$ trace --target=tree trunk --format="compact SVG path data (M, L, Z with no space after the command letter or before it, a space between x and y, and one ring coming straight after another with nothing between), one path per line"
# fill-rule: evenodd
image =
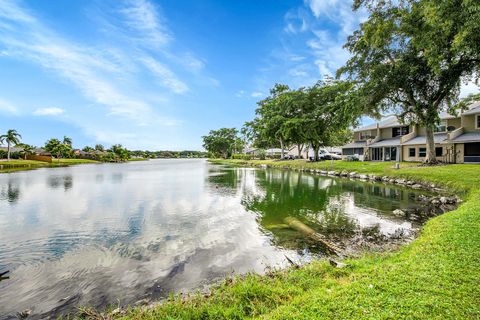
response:
M7 141L7 161L10 161L10 143L11 142Z
M434 136L434 130L432 125L427 125L426 128L426 153L427 151L426 157L424 162L426 163L433 164L437 163L435 147Z
M317 144L311 143L312 148L314 152L314 160L315 162L319 161L319 157L318 153L320 146L321 145Z
M281 148L281 159L285 158L284 157L284 144L282 139L279 139L280 144Z
M302 157L302 151L304 147L304 145L302 144L298 144L297 146L298 152L298 156L300 160Z

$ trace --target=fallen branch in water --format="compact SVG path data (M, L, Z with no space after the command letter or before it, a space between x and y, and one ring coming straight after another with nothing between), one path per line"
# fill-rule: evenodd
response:
M333 244L326 240L324 236L318 233L314 230L297 219L292 217L286 217L284 220L290 227L298 231L299 231L322 244L332 253L338 256L341 255L342 250Z

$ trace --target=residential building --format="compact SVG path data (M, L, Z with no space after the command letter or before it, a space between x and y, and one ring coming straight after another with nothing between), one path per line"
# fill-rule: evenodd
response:
M361 160L370 161L423 161L426 156L426 129L416 125L402 125L394 115L376 123L354 130L354 141L342 147L342 154L344 158L356 154ZM465 111L455 116L444 113L440 115L441 121L435 130L434 137L437 159L446 163L480 163L480 102L475 102Z

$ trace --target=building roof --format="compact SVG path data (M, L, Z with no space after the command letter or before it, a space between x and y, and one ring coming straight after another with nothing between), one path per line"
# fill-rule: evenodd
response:
M401 144L400 141L401 137L395 137L393 138L381 140L377 142L370 144L369 147L379 147L394 146L398 146Z
M10 148L10 152L14 153L15 152L19 152L23 151L23 149L18 147L11 146ZM8 148L9 147L0 147L0 150L2 150L6 152L7 152Z
M456 143L467 142L480 142L480 132L468 132L470 133L465 133L452 140L452 141Z
M418 136L402 144L403 145L417 145L426 144L426 136ZM442 133L438 134L434 134L434 141L437 145L438 144L446 142L448 135L447 133Z
M396 116L391 116L383 119L378 122L359 128L354 130L356 132L364 131L369 130L373 130L377 128L377 123L378 123L379 127L381 128L385 128L401 126L401 125Z
M480 113L480 102L474 102L469 106L467 111L463 112L463 115L469 115L476 114Z
M362 148L366 146L366 141L356 141L347 144L341 147L342 149L349 148Z

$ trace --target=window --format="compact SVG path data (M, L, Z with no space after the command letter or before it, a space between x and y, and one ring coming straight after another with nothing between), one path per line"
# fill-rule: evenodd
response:
M476 117L476 129L480 129L480 115L477 114Z
M419 148L419 157L426 157L426 148Z
M409 127L407 126L403 127L400 127L392 128L392 137L402 136L408 134L409 132Z
M415 157L416 155L416 149L414 148L409 148L409 157Z
M480 142L476 142L478 143L466 143L465 146L465 156L480 156Z
M443 156L443 147L437 147L435 148L436 156L439 157Z
M447 130L447 121L445 120L441 120L439 124L437 124L434 130L436 132L446 132Z
M371 131L364 131L360 132L360 140L366 140L372 138Z
M342 149L342 155L363 155L364 149L362 148L346 148Z

